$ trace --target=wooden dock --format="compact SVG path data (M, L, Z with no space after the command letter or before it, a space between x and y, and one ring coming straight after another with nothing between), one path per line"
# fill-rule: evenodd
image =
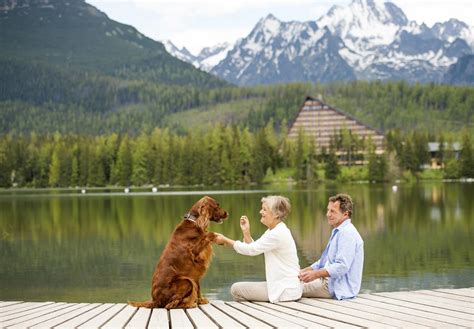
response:
M304 298L297 302L288 302L275 304L256 302L213 301L198 308L185 310L179 309L168 311L164 309L138 309L124 304L33 302L9 301L0 302L0 328L182 328L336 328L354 328L358 327L377 328L413 327L422 328L474 328L474 287L461 289L443 289L364 294L353 300L343 301Z

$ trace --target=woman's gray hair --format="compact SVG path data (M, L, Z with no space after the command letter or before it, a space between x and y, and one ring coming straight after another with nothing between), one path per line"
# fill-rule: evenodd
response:
M277 219L281 220L285 220L291 211L291 205L289 199L285 197L281 196L268 196L263 198L262 197L261 202L266 204L269 208L272 213Z

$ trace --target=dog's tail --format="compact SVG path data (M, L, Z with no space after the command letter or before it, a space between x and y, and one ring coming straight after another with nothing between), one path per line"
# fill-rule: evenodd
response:
M145 308L158 308L158 307L157 303L153 301L139 302L135 302L129 301L128 304L134 307Z

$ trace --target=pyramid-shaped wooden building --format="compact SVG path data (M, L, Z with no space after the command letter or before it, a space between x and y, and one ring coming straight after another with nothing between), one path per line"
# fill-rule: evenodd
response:
M297 140L299 132L302 129L306 136L314 140L317 151L321 151L322 148L329 149L331 140L344 129L348 129L354 134L363 139L368 139L370 137L375 147L375 151L378 155L384 152L384 142L385 138L383 133L362 123L352 116L317 99L311 97L307 97L304 102L296 119L289 131L289 140Z

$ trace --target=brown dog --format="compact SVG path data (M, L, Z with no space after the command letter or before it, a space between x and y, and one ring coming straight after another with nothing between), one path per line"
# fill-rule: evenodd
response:
M199 280L203 277L209 265L212 255L212 243L216 237L215 233L207 231L210 221L221 223L228 215L213 198L205 196L193 205L181 223L176 227L157 264L152 280L152 300L145 302L129 302L130 305L137 307L174 309L175 308L193 308L200 304L208 303L207 299L201 296Z

